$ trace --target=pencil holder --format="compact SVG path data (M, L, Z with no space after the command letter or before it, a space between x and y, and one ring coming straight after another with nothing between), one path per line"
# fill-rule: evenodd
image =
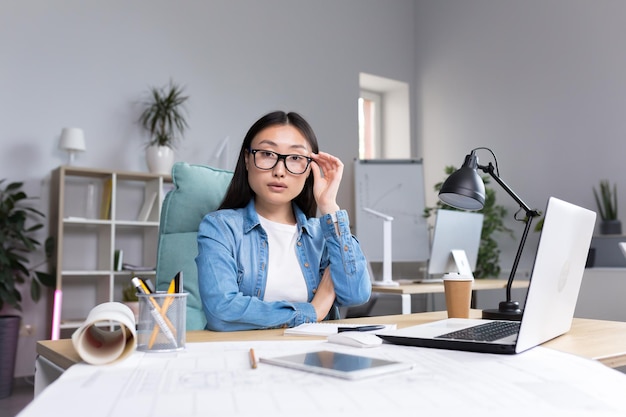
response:
M187 293L154 293L152 294L138 294L139 308L139 317L137 325L137 350L149 352L164 352L181 350L185 348L186 320L186 307Z

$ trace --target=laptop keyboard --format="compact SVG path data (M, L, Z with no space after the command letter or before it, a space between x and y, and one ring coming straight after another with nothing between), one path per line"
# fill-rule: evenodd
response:
M478 325L437 336L436 338L456 339L478 341L492 341L500 339L516 334L519 330L520 322L514 321L494 321Z

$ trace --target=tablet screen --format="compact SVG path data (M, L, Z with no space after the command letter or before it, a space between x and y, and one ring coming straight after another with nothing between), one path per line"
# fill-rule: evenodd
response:
M412 369L412 364L337 352L327 351L315 351L306 353L270 358L260 358L261 362L322 374L349 379L355 379L367 377L404 370Z

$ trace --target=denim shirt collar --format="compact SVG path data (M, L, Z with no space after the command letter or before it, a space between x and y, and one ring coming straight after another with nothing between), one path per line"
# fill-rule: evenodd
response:
M256 212L254 199L251 199L250 201L244 209L244 233L248 233L257 226L260 225L260 221L257 212ZM298 227L299 236L303 230L308 234L311 232L308 229L308 220L306 216L302 210L294 203L292 203L292 206Z

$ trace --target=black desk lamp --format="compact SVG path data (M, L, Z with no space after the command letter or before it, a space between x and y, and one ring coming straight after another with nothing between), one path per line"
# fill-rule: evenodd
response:
M517 301L512 301L511 288L517 268L533 218L541 215L538 211L530 209L500 178L495 155L489 148L477 148L472 150L470 154L466 156L462 167L450 175L443 184L439 193L440 200L449 205L459 209L476 211L483 208L485 201L485 189L483 181L477 172L477 168L489 174L520 206L525 212L527 218L515 220L524 220L526 224L520 244L506 286L507 297L506 301L500 302L498 309L483 310L482 317L488 319L521 320L522 312ZM487 166L479 165L476 153L479 149L488 150L493 155L496 167L490 162Z

